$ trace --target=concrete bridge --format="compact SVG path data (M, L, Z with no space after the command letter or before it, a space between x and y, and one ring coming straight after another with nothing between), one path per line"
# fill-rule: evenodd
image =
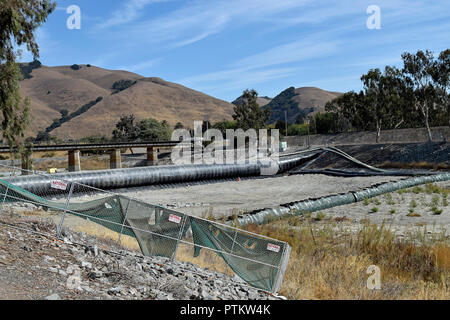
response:
M107 150L110 154L110 169L122 168L121 153L121 149L138 148L147 148L147 165L157 165L158 161L158 153L160 148L172 148L181 142L179 141L158 141L154 142L125 142L109 143L75 144L53 145L36 145L31 148L31 152L27 155L22 155L22 169L32 171L31 160L33 152L68 151L68 168L70 172L81 171L80 155L81 151ZM0 154L11 152L10 148L6 146L0 146Z

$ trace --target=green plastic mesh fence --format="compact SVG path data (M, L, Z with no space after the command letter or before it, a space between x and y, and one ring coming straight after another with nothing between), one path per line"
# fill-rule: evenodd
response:
M94 222L122 235L126 235L136 238L143 254L149 256L153 255L174 258L180 241L186 243L193 243L194 247L193 257L197 257L202 249L211 250L218 254L236 274L252 286L272 292L278 290L282 268L282 261L286 260L285 256L287 243L272 239L266 238L211 221L193 217L179 212L119 195L112 195L99 199L79 203L51 201L13 185L0 179L1 201L9 202L24 201L33 203L46 209L63 212ZM75 184L73 188L86 187Z

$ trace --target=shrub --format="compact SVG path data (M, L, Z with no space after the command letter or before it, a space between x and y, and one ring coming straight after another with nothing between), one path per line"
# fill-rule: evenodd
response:
M73 64L70 68L73 70L77 71L78 70L82 68L78 65L76 64L75 64Z
M292 124L288 126L288 136L296 136L307 135L308 131L308 125L306 124ZM283 130L284 132L284 129Z
M435 206L433 206L432 209L433 214L438 215L442 214L443 210L438 208Z
M41 67L41 62L38 60L34 60L33 62L26 64L24 64L20 63L19 66L20 69L23 77L23 79L31 79L32 77L32 75L31 74L34 69L37 69Z
M137 81L127 80L120 80L115 82L114 83L112 87L113 91L112 95L117 93L120 92L129 88L137 83Z
M99 102L102 101L103 97L99 97L95 100L91 101L83 106L72 113L69 114L68 110L67 109L63 109L60 111L61 115L61 119L54 119L52 124L44 130L48 133L55 129L59 127L64 123L69 121L75 117L80 115L87 111L93 106Z

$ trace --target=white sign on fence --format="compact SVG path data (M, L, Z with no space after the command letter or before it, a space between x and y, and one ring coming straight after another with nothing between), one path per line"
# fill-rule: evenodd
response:
M169 221L179 224L180 223L182 218L179 216L172 214L170 214L169 219Z
M66 190L68 185L69 184L63 181L58 180L54 180L52 181L51 182L51 188L63 190Z
M267 248L267 250L271 251L276 252L278 253L280 250L280 246L274 244L268 243Z

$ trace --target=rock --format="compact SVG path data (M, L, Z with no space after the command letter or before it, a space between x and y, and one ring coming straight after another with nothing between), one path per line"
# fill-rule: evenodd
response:
M48 269L49 271L54 273L58 273L58 269L57 268L49 267Z
M94 270L94 271L88 273L88 277L92 279L97 279L103 277L103 272L98 270Z
M127 291L133 296L136 296L138 293L137 289L133 288L131 288Z
M92 264L90 262L82 261L81 260L80 265L81 267L87 270L93 269L92 268Z
M239 283L245 283L245 281L235 274L231 279L233 281Z
M31 252L34 250L32 248L28 246L24 246L23 249L24 250L27 252Z
M248 299L251 300L255 300L259 299L259 295L258 293L253 291L249 291L248 294Z
M120 293L123 289L123 287L122 286L119 286L111 288L106 292L110 295L115 295L120 294Z
M88 286L82 286L81 288L85 291L89 293L91 293L95 291L95 290L91 288Z
M43 260L48 263L53 262L57 259L53 258L55 257L45 256L44 255Z
M203 287L199 289L199 293L201 297L205 300L216 300L216 298L211 295L209 291L206 287L207 286L201 286Z
M57 294L54 294L50 295L46 297L45 296L45 300L61 300L61 297Z

